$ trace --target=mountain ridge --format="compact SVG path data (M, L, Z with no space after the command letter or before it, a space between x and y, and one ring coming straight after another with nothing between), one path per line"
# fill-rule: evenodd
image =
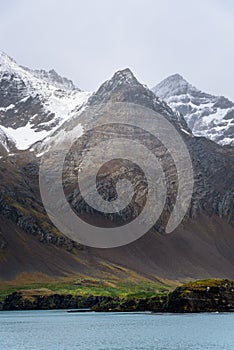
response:
M68 119L76 114L91 96L90 103L94 103L95 98L97 103L98 99L102 100L102 91L114 88L111 84L116 84L115 90L126 84L133 86L139 82L129 68L117 71L112 78L103 83L97 91L93 93L83 92L74 85L72 81L57 74L53 69L49 71L41 70L34 70L20 66L11 58L4 53L0 51L0 124L2 139L8 139L6 148L6 142L0 146L8 151L28 149L34 143L42 140L50 135ZM223 96L214 96L197 89L185 80L180 74L176 73L168 77L151 89L158 97L157 104L163 106L163 111L167 110L168 114L176 116L179 120L182 113L186 122L183 125L183 129L188 132L192 131L194 135L208 138L222 145L234 144L234 103ZM177 113L172 113L171 109Z

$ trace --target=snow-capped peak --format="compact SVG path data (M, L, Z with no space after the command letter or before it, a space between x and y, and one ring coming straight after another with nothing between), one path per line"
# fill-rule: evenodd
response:
M0 127L8 137L14 140L18 149L26 149L34 143L46 137L57 128L65 121L73 115L73 110L81 107L92 93L79 91L69 79L61 77L53 70L47 72L43 70L33 70L20 66L12 59L4 53L0 51Z
M154 87L152 90L156 95L164 100L175 110L183 115L194 135L199 136L203 136L223 145L228 144L234 145L234 103L223 96L214 96L208 93L203 92L189 83L179 74L175 74L170 76Z
M35 70L24 67L17 64L16 61L3 52L0 51L0 75L12 74L17 75L22 78L26 85L28 84L35 88L39 88L40 85L48 85L52 86L57 89L68 90L73 90L82 91L75 86L73 82L65 77L62 77L53 69L46 71L42 69L40 70Z
M157 85L152 89L158 97L162 98L162 99L166 100L172 96L184 94L188 94L188 91L193 91L200 92L198 89L193 86L179 74L173 74L165 79Z

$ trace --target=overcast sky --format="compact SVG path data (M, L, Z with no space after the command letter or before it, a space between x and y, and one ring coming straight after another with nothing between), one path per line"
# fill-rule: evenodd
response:
M59 73L70 78L81 88L85 90L96 90L103 81L109 78L117 70L127 67L131 68L139 80L151 87L155 85L170 74L179 73L194 85L205 91L226 96L234 100L234 0L93 0L0 0L0 29L1 49L12 57L20 64L33 68L55 69Z

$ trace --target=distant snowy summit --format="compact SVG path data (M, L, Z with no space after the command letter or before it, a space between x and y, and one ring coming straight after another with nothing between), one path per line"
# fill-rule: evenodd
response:
M166 102L175 110L181 113L195 136L202 136L212 140L222 145L228 145L226 144L234 145L234 103L223 96L215 96L201 91L189 83L179 74L175 74L170 76L154 87L152 90L155 94Z
M18 149L22 150L26 149L36 142L42 140L59 127L62 123L73 115L73 110L82 106L87 100L92 93L87 92L83 92L75 86L71 80L61 77L53 69L48 72L41 70L33 70L19 66L15 61L4 53L0 52L0 118L1 138L4 142L0 143L7 148L12 144Z

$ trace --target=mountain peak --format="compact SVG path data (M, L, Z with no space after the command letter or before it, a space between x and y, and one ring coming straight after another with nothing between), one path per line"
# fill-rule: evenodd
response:
M112 98L114 92L115 96L115 97L120 96L119 97L121 101L121 97L123 95L124 91L131 89L132 90L133 88L142 87L142 85L138 81L132 72L129 68L125 68L125 69L117 71L111 78L103 83L99 88L91 97L89 100L89 104L95 104L101 102L106 102Z
M42 81L53 86L58 89L67 90L71 90L82 91L77 87L75 86L73 82L69 79L65 77L60 76L53 68L48 71L43 69L37 70L30 69L26 67L17 64L17 62L5 53L0 50L0 70L1 74L7 74L5 73L17 75L23 81L28 85L28 82L36 79L36 83L37 87ZM38 82L39 79L39 84Z
M187 90L192 87L180 74L176 73L176 74L171 75L155 86L152 90L157 96L163 99L166 99L169 95L174 94L188 93L187 92Z
M179 129L183 128L185 130L189 133L190 131L183 117L173 111L165 102L160 99L146 86L140 83L129 68L118 71L108 80L102 84L98 90L90 97L88 101L88 105L97 105L103 103L115 102L131 103L141 105L153 110L163 115Z
M184 79L184 77L178 73L174 73L176 74L173 74L169 76L165 79L163 80L166 81L182 81L180 80L184 81L188 82Z
M59 127L62 123L73 115L75 108L81 107L87 100L91 93L82 92L76 88L72 81L59 75L53 69L48 72L44 70L33 70L19 65L4 52L0 52L0 127L11 139L15 141L16 148L23 150L26 149L34 143L41 140L54 130ZM0 147L4 140L1 133L0 142Z
M133 73L129 68L125 68L125 69L115 72L113 76L108 80L102 84L98 91L100 92L100 88L102 90L109 90L107 91L113 90L120 87L127 87L132 86L141 85L136 78Z
M171 106L171 108L182 114L191 130L192 130L194 135L199 136L203 136L223 145L228 144L233 144L234 140L233 135L234 107L234 103L226 98L221 96L214 96L198 89L189 83L179 74L174 74L165 79L152 89L153 92Z
M125 68L125 69L117 71L109 81L118 81L120 83L125 83L130 84L138 82L133 73L129 68Z

